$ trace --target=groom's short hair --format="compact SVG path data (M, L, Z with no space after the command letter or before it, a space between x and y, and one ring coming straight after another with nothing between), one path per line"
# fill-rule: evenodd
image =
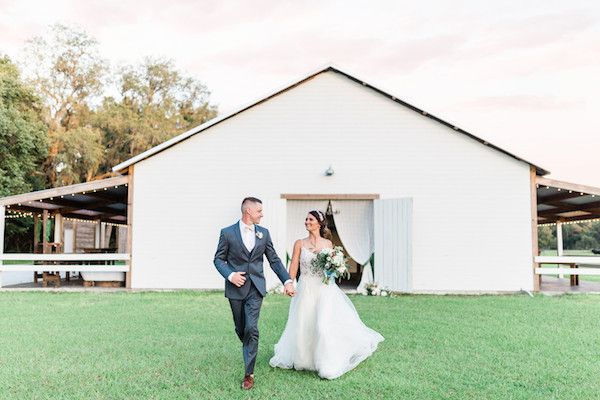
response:
M262 204L262 202L260 199L253 197L248 197L244 198L241 205L241 209L242 213L244 212L246 208L251 204L249 203L257 203Z

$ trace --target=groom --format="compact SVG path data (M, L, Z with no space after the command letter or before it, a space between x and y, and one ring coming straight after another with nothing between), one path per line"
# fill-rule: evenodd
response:
M270 266L284 285L284 293L292 297L295 292L289 275L274 249L268 230L257 225L263 216L261 200L253 197L248 197L243 200L241 208L242 214L241 220L235 224L221 230L217 249L214 260L214 264L221 275L226 279L225 286L225 295L229 300L234 320L236 333L243 344L243 355L245 366L245 376L241 387L246 390L251 389L254 384L254 367L257 354L259 337L258 322L261 305L266 292L266 285L263 269L263 259L266 254Z

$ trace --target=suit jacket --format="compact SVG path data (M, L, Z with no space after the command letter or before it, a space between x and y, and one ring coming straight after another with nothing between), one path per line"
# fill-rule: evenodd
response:
M232 299L243 299L249 294L251 281L264 297L266 293L266 282L264 277L263 264L264 255L266 256L272 269L283 283L291 278L274 249L269 231L261 226L255 225L256 239L255 247L249 252L242 240L238 221L232 225L221 230L218 244L214 259L214 266L225 279L225 297ZM244 285L238 288L227 279L232 272L246 272L245 276L246 280Z

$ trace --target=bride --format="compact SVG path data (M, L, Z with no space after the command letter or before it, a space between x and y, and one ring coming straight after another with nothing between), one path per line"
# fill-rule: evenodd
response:
M327 219L321 211L310 211L305 220L305 226L309 233L309 237L295 241L289 273L292 279L296 278L299 268L300 272L296 294L291 301L287 323L279 341L275 346L275 353L269 362L271 366L289 369L317 371L320 377L328 379L335 379L355 367L375 351L379 342L385 340L380 334L364 325L350 300L334 282L327 284L322 282L323 274L311 271L311 261L322 248L332 248L331 233L327 227Z

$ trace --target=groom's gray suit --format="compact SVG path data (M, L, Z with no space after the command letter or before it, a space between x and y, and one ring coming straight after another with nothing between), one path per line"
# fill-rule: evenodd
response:
M276 253L268 230L255 224L256 237L255 246L249 251L243 242L238 221L235 224L221 230L219 241L213 264L225 279L225 295L229 300L234 320L236 333L243 344L243 354L245 365L246 375L253 374L259 340L258 321L262 300L266 293L266 284L263 269L263 260L266 255L272 269L283 283L290 280L290 276ZM245 272L246 282L240 287L236 286L227 279L233 272Z

